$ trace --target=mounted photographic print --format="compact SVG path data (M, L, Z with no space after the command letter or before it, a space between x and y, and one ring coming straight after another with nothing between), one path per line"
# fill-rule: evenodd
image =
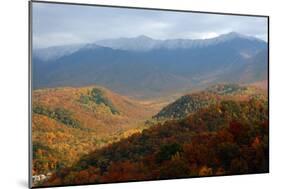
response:
M30 1L30 45L30 129L30 187L42 187L65 186L186 178L263 173L269 173L269 89L269 57L268 16L155 9L67 3Z

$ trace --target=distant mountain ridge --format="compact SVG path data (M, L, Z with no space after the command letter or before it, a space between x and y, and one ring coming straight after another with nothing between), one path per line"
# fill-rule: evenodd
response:
M48 61L57 59L62 57L73 53L77 51L84 46L86 46L83 44L78 44L74 45L69 45L55 46L46 48L42 48L34 49L33 53L35 58L36 57L42 61Z
M36 89L40 88L64 86L84 86L94 84L104 86L118 93L139 98L156 97L171 93L182 92L196 88L203 88L209 85L221 82L236 82L245 83L261 81L267 79L266 75L267 71L267 43L256 38L246 36L236 33L230 33L213 39L199 40L154 40L145 36L123 40L119 41L112 40L109 45L109 41L103 41L103 46L100 44L88 44L69 50L60 50L57 52L68 52L64 55L61 53L52 59L44 60L34 50L33 59L33 87Z
M34 55L38 58L45 61L56 59L61 57L67 55L71 54L83 48L86 48L92 45L96 45L102 47L108 47L114 49L133 51L147 51L164 48L169 49L186 48L184 49L191 48L200 48L208 46L213 45L231 40L235 38L242 38L254 41L265 42L260 39L254 37L248 36L235 32L231 32L229 33L223 34L217 37L205 39L172 39L162 40L154 39L150 37L143 35L131 38L125 38L127 37L99 40L93 43L81 44L65 45L34 49Z
M181 49L198 48L202 48L206 47L233 40L233 39L238 38L250 40L255 41L263 42L263 41L257 38L240 34L235 32L231 32L229 33L220 35L220 36L212 38L206 39L177 39L157 40L143 35L133 38L125 38L109 39L97 41L96 40L95 44L106 47L112 48L114 49L134 51L146 51L158 49Z

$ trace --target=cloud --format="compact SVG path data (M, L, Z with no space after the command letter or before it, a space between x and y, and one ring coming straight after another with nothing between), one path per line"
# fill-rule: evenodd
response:
M235 31L243 34L257 37L264 40L267 40L267 19L263 17L235 16L214 14L208 14L185 12L160 11L152 10L132 9L86 6L59 4L51 4L37 2L33 2L33 46L37 48L78 43L88 43L103 39L125 37L133 37L141 35L146 35L153 38L160 39L185 38L195 39L196 38L208 38L215 37L221 34Z

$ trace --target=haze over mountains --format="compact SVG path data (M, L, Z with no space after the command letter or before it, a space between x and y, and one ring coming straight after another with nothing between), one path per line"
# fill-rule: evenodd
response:
M230 40L237 38L246 39L256 41L262 41L262 40L252 37L244 35L235 32L231 32L229 33L220 35L220 36L214 38L204 39L177 39L157 40L153 39L144 35L139 36L135 38L124 38L112 39L102 40L95 42L95 44L106 47L111 47L109 48L133 51L147 51L157 49L182 49L197 48L201 48L210 46L229 41Z
M156 40L145 36L141 36L134 38L125 38L102 40L91 44L51 47L44 49L35 49L33 55L33 86L35 89L48 87L71 86L82 86L95 84L104 86L116 92L126 95L142 98L146 98L157 97L172 93L180 92L205 87L212 84L224 82L253 83L267 79L267 67L268 61L267 43L259 39L232 32L232 33L222 35L215 38L202 40L179 39L163 40Z

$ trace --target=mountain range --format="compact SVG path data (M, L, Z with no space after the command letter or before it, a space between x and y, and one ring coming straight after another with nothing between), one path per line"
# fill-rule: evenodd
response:
M262 81L267 79L268 54L267 43L259 39L233 32L210 39L199 40L181 39L158 40L145 36L141 36L133 38L128 38L108 39L89 44L51 47L43 49L34 49L32 58L33 78L33 88L36 89L49 87L68 86L82 86L95 84L103 86L121 94L141 98L147 98L163 96L173 93L201 88L221 82L227 82L250 83Z

